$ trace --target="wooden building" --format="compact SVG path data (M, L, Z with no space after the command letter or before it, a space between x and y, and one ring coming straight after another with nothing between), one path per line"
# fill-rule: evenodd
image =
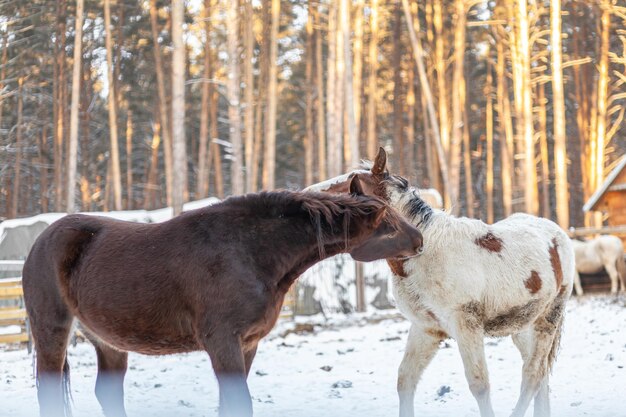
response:
M624 156L619 164L610 173L603 184L591 197L583 207L584 211L600 211L608 215L608 226L626 226L626 156ZM620 236L626 246L626 235Z

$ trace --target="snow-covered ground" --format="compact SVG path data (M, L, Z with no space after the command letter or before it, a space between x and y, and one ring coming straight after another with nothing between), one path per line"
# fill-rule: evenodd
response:
M315 322L313 333L283 335L295 325L290 321L282 321L267 339L261 343L249 379L256 417L291 416L313 417L322 416L356 416L363 417L397 415L396 370L401 359L409 323L392 312L327 318L299 318L297 323ZM562 347L550 380L553 416L626 417L626 300L605 296L591 296L569 302ZM199 351L191 354L153 357L131 354L125 383L127 411L131 417L174 416L216 416L218 397L217 385L207 355ZM453 341L447 341L426 371L416 393L416 416L478 416L478 409L465 381L460 356ZM0 416L34 416L38 414L31 356L24 351L0 351ZM521 377L521 358L509 338L487 340L486 347L494 406L497 416L509 415L516 401ZM96 370L95 354L90 344L82 343L69 350L75 416L102 416L93 392Z

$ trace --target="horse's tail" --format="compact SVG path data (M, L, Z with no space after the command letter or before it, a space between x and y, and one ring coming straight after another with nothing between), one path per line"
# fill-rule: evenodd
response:
M623 254L617 258L616 263L616 267L620 280L622 284L622 290L626 291L626 260Z
M66 417L72 417L72 412L71 405L73 400L71 395L70 374L70 370L68 361L66 356L63 367L62 375L63 393L64 408Z
M562 314L558 321L556 330L548 356L547 370L549 374L550 373L557 356L560 347L560 343L564 318Z

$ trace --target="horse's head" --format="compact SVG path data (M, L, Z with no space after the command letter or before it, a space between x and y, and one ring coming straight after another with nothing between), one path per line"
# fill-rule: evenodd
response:
M409 183L405 178L394 175L390 175L387 169L387 153L381 146L372 164L364 167L310 186L305 189L308 191L321 191L335 193L345 193L349 192L350 185L353 178L358 175L363 192L367 195L374 195L382 198L393 205L406 193L409 191Z
M423 238L420 231L401 217L397 211L385 204L381 204L379 199L374 200L364 194L364 190L360 180L360 175L354 175L349 183L348 190L355 199L368 199L379 202L359 223L359 231L354 235L348 251L354 260L367 262L380 259L397 258L405 259L419 255L422 251L423 245Z

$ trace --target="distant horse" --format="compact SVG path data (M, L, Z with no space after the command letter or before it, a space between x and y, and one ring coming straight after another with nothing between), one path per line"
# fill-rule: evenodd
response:
M430 207L404 178L389 174L386 169L386 152L381 148L373 164L308 188L319 191L348 192L350 180L357 174L366 193L385 198L421 231L426 242L422 255L408 260L387 259L393 275L393 291L398 307L412 323L403 360L400 366L397 386L400 404L400 417L414 416L414 390L425 369L437 352L441 340L452 337L457 341L470 390L476 399L482 417L494 416L490 398L490 388L484 350L484 337L500 337L511 335L524 360L521 393L512 416L523 417L534 396L535 417L550 415L548 377L558 349L565 304L571 293L575 271L573 248L568 237L560 227L551 221L524 214L517 214L491 225L470 218L458 218Z
M615 236L607 235L602 235L587 241L571 240L575 251L576 265L577 272L575 276L575 289L577 295L583 295L583 290L580 281L579 273L590 274L601 272L603 268L607 271L611 281L611 293L617 293L620 280L622 291L626 291L626 263L624 259L624 248L621 239Z
M38 394L41 415L57 417L69 413L67 343L74 317L79 320L96 348L98 367L95 392L106 416L125 416L123 386L128 351L158 355L204 350L209 354L220 388L220 416L252 416L252 405L246 380L260 339L267 335L277 320L285 294L298 276L315 263L339 253L350 253L355 260L368 261L391 257L407 258L416 255L422 247L422 236L418 230L406 222L380 198L362 195L358 179L351 183L352 195L341 196L323 193L267 192L230 198L219 204L184 213L166 222L157 224L139 224L86 215L69 215L51 225L36 241L23 269L23 290L37 353Z

